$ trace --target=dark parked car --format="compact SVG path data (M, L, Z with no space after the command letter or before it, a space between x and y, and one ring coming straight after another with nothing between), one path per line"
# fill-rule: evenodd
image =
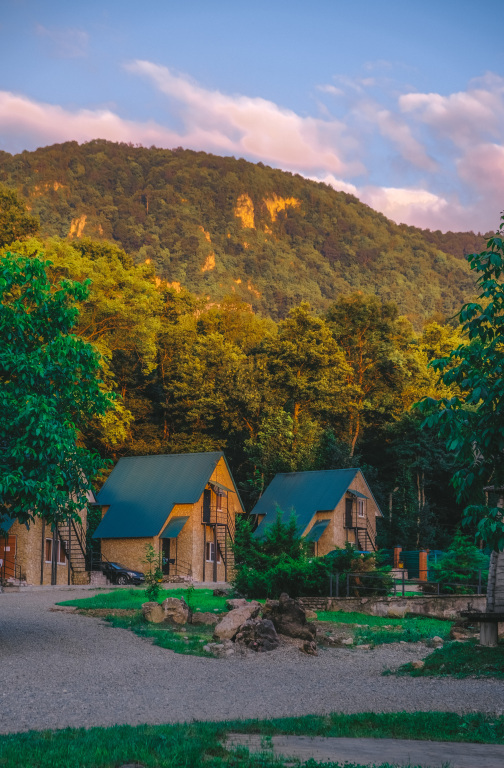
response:
M128 568L117 562L107 562L102 565L103 573L114 583L120 585L130 584L139 585L145 583L145 577L144 573L135 571Z

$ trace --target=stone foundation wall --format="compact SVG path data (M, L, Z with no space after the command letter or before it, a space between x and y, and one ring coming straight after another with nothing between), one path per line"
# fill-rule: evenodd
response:
M367 613L371 615L402 618L406 613L414 613L442 619L458 619L460 611L470 609L485 611L486 597L482 595L443 595L437 596L385 597L363 597L323 598L317 597L300 599L305 608L313 610L324 610Z

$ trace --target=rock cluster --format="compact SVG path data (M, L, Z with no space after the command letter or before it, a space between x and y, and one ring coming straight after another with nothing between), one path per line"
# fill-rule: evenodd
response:
M230 599L225 602L229 612L222 616L207 612L191 612L184 599L168 598L161 603L149 602L142 605L143 616L150 623L166 623L180 627L187 623L198 625L214 625L214 642L206 644L203 649L218 657L226 657L232 655L237 651L245 652L247 648L257 652L265 652L274 650L280 646L280 635L290 639L305 653L317 655L316 626L307 622L307 612L301 604L283 593L278 600L267 600L263 607L256 601L248 601L243 598Z

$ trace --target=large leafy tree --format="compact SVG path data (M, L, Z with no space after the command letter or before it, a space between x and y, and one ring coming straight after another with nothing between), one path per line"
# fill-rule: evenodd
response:
M440 372L444 383L458 387L459 393L436 400L428 398L419 405L428 415L424 424L437 429L445 441L447 448L454 453L459 468L454 474L453 483L459 498L470 502L464 511L464 522L475 527L477 537L492 547L487 601L489 610L504 610L504 594L501 587L504 577L504 276L504 215L499 230L488 240L486 250L468 257L471 268L477 273L480 290L479 302L471 302L462 307L459 318L469 342L453 349L449 356L433 362L433 367Z
M7 254L0 259L0 523L8 517L27 523L38 515L53 523L70 516L77 516L86 503L91 481L101 468L102 460L82 445L81 432L93 418L105 415L113 405L111 396L101 382L100 359L94 347L71 333L78 319L78 304L87 298L89 288L86 284L65 280L54 286L48 278L49 261Z
M352 396L345 413L345 426L346 436L352 456L366 426L377 426L393 414L402 412L401 392L409 378L411 369L416 367L413 354L414 335L410 323L399 315L397 306L390 302L382 303L378 297L357 293L340 299L327 311L327 322L339 347L343 350L347 366L346 381L348 389Z
M468 257L471 268L478 274L478 284L481 290L478 302L471 302L462 307L459 317L467 342L459 345L446 357L433 361L432 367L440 373L444 384L457 387L457 394L439 399L427 398L420 403L420 409L427 414L425 426L437 429L446 442L446 446L455 456L459 468L454 474L453 483L459 498L472 501L465 511L466 521L477 523L477 534L497 550L504 549L504 520L501 507L485 503L484 491L491 488L501 497L504 486L504 222L503 215L501 227L495 236L490 238L484 251Z

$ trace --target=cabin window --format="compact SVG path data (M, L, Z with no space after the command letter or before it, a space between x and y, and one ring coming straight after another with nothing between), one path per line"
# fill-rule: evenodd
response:
M52 561L52 547L53 543L52 539L46 538L45 543L45 562L47 563L51 563Z
M357 503L358 516L362 518L365 517L365 500L363 499L359 499L358 498Z
M215 562L215 542L206 542L206 562ZM220 553L217 549L217 562L220 563L221 561Z
M60 540L58 543L58 564L62 565L66 565L67 564L67 560L63 543ZM67 544L65 541L65 545Z
M222 491L218 490L216 496L216 507L217 511L222 511L223 507L223 495Z

